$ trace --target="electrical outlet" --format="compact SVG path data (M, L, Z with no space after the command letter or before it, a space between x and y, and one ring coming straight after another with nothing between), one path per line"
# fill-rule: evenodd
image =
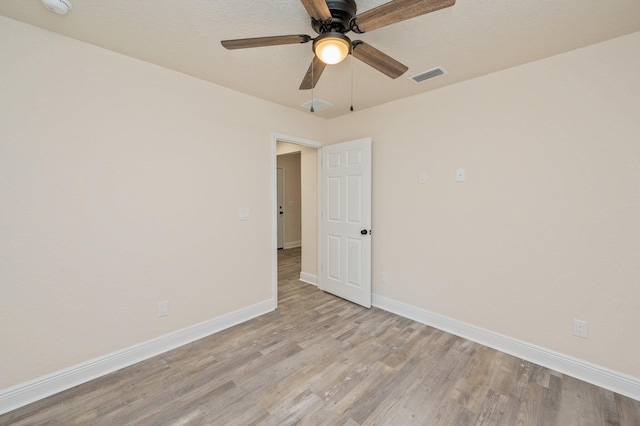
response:
M168 301L162 301L164 302L159 302L158 305L157 316L160 317L164 317L168 315Z
M380 276L381 278L381 283L386 284L388 283L388 274L385 272L381 272Z
M579 337L584 338L588 338L588 322L574 319L573 322L573 335Z

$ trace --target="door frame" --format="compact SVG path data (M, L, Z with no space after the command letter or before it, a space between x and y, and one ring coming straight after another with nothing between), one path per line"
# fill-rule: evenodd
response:
M317 141L275 132L271 134L271 196L272 204L271 208L272 216L271 220L272 240L271 248L272 254L272 292L273 310L277 309L278 299L278 283L277 274L278 270L277 259L277 181L277 142L279 141L318 149L318 166L317 170L318 176L318 227L320 224L320 217L322 207L321 178L321 170L320 166L321 162L321 154L319 150L323 147L322 143ZM318 271L320 271L321 257L322 255L318 247ZM318 273L318 285L320 288L320 273ZM320 239L318 236L318 246L320 243Z

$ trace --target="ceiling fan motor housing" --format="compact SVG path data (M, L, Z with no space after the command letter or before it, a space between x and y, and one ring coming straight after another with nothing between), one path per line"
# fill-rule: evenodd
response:
M312 26L315 32L319 34L331 31L345 33L350 31L351 20L356 16L357 8L355 0L327 0L326 2L332 16L332 18L330 22L312 19Z

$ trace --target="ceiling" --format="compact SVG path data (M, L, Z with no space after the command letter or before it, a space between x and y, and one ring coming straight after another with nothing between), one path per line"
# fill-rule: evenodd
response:
M410 68L395 81L355 59L327 67L313 93L313 97L334 104L333 108L315 112L318 117L331 118L349 113L352 90L354 109L360 110L613 38L640 31L640 0L457 0L455 6L357 36ZM0 14L36 26L283 105L302 110L300 105L312 99L311 91L300 91L298 87L313 57L311 43L227 51L220 45L220 40L290 34L307 34L315 36L305 9L299 0L182 0L178 1L120 0L71 0L74 9L62 17L49 11L38 0L1 0ZM442 66L446 71L445 75L417 84L406 77ZM359 13L383 4L387 0L357 0Z

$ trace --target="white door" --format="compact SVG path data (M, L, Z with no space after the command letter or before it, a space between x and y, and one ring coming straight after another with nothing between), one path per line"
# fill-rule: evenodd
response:
M321 149L322 163L322 211L320 236L321 256L320 272L321 276L319 286L323 290L366 307L371 307L371 139L367 138L348 142L326 146Z
M277 248L282 249L284 245L284 189L284 172L282 168L277 168Z

